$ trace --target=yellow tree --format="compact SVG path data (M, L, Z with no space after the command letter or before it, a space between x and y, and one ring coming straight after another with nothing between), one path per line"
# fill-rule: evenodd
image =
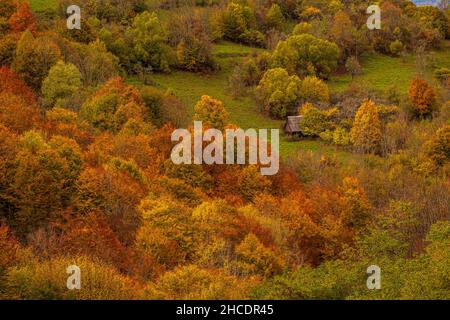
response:
M351 131L351 139L353 144L357 151L367 153L374 153L379 152L382 137L381 132L381 126L378 109L372 100L365 100L356 114L352 130Z
M195 105L195 111L194 120L201 121L211 126L216 129L223 130L228 121L229 115L225 109L222 102L214 99L209 96L204 95L199 102Z

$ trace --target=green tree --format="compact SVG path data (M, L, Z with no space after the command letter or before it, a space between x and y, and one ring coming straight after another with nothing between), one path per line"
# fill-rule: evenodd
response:
M274 68L276 69L271 69L266 72L261 80L257 89L259 94L259 98L263 108L266 113L275 118L283 119L297 107L300 100L300 96L301 80L296 75L290 76L286 70L282 68Z
M286 41L280 41L272 55L271 64L272 68L280 67L284 68L291 74L296 74L300 76L313 75L327 79L336 68L339 55L339 50L336 44L325 40L319 39L309 34L290 36Z
M18 43L15 57L13 63L13 69L23 77L25 82L32 88L36 90L40 90L43 81L47 76L49 71L54 64L61 58L61 54L59 48L50 40L43 38L35 39L31 32L27 30L22 35Z
M44 97L46 105L51 106L69 107L70 100L75 94L79 94L79 90L81 89L81 74L75 65L71 64L66 64L62 61L58 61L58 63L50 69L49 74L43 82L42 89L42 93Z
M275 3L270 7L266 15L266 23L269 29L270 28L274 28L280 30L282 30L285 20L283 14L279 5Z
M120 131L128 121L132 119L142 121L146 119L148 114L144 102L140 96L140 92L133 87L125 84L122 78L118 77L110 80L82 105L80 112L80 116L95 128L102 131L108 130L115 132Z
M155 12L151 12L145 11L134 18L132 25L128 32L133 44L133 52L136 59L146 67L150 67L154 70L168 72L173 61L173 54L170 47L166 44L167 40L167 35Z
M118 75L120 69L118 58L108 51L106 45L98 39L92 42L87 45L78 43L74 44L75 53L70 55L67 60L76 66L81 73L83 82L88 85L96 86L105 82L113 77Z

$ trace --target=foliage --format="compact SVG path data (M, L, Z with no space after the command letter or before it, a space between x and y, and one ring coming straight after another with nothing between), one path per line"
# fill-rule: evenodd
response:
M45 39L35 38L29 30L26 30L22 35L18 43L14 60L12 66L14 71L22 76L26 84L33 89L38 90L41 88L42 82L47 76L50 69L61 57L60 49L51 40Z
M250 7L231 1L223 13L221 22L223 31L224 38L230 40L258 46L264 46L265 38L262 33L255 29L256 25L255 17Z
M223 130L228 121L229 116L223 105L220 101L205 95L201 97L201 99L196 105L194 110L195 112L194 119L198 121L203 121L207 125L219 130Z
M307 136L318 137L324 132L328 130L332 129L333 125L331 118L335 112L335 110L322 111L313 106L311 103L306 103L301 108L300 112L303 117L300 121L300 127L303 134Z
M439 129L435 134L431 140L426 143L425 148L427 156L436 164L442 166L450 160L450 125L446 125Z
M302 80L300 88L300 97L303 102L318 103L328 103L330 99L330 95L327 84L318 78L314 76L307 76Z
M7 288L6 296L14 299L37 300L57 299L60 300L96 300L105 299L118 300L139 299L140 295L137 292L137 287L133 280L122 275L114 269L102 263L96 262L84 257L70 258L58 258L44 262L34 261L24 266L11 269L8 273ZM73 265L77 265L82 271L82 286L83 290L67 290L67 275L66 271L67 267Z
M266 112L271 116L275 118L283 118L297 107L299 101L301 96L300 95L301 81L296 75L290 76L286 70L282 68L274 68L276 69L271 69L266 72L261 80L257 89L260 94L261 102L265 112Z
M362 72L362 68L357 58L355 57L349 57L346 62L345 65L347 71L352 77L353 80L354 78L354 77L361 74Z
M141 121L145 118L145 106L140 96L138 91L134 88L125 84L122 78L117 77L110 80L88 100L84 103L80 111L81 117L87 121L95 128L103 131L105 130L116 131L120 130L130 119Z
M351 132L351 139L354 146L359 152L379 152L381 140L381 126L378 109L373 101L367 100L363 102L363 103L356 114L353 126Z
M185 266L176 269L163 275L156 284L150 283L146 289L146 296L152 299L181 299L185 300L194 299L200 300L239 299L245 297L248 285L235 277L225 275L219 271L213 270L207 270L201 269L195 266Z
M12 14L9 21L12 32L19 33L24 32L22 31L28 30L32 32L32 33L36 33L36 23L35 18L33 14L30 9L28 1L18 2L16 13Z
M300 76L315 75L321 78L328 78L336 68L339 55L339 50L337 45L326 40L319 39L309 34L290 36L286 41L280 41L272 55L271 64L272 68L280 67L284 68L291 74L296 74Z
M413 106L413 112L416 117L422 118L428 115L430 115L433 110L435 103L436 95L432 87L424 80L418 77L411 81L410 86L408 91L408 95Z
M129 35L132 39L133 47L133 53L137 61L143 64L144 67L149 67L153 70L166 72L170 70L170 66L172 63L172 54L169 47L166 44L167 36L155 12L151 13L146 11L138 15L134 18L132 26L129 31Z
M52 106L56 105L62 107L68 107L71 99L74 95L79 94L81 87L81 74L74 64L66 64L59 60L56 65L51 68L47 77L43 82L42 91L45 101L48 106Z

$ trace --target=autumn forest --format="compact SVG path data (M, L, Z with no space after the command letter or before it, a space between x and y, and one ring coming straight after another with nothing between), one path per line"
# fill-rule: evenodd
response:
M417 6L409 0L53 0L0 0L0 300L361 300L450 299L450 8L445 0L437 6ZM261 164L175 164L171 157L174 146L173 131L183 128L192 133L195 120L222 133L229 129L280 129L279 156L279 171L273 175L261 175ZM76 266L81 275L81 287L69 288L70 267ZM381 285L370 286L368 268L375 267L381 275Z

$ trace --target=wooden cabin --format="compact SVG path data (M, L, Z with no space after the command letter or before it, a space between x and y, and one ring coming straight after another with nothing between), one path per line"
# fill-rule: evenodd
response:
M286 135L300 135L302 134L300 126L300 122L303 117L304 116L289 116L288 118L287 116L286 122L284 125L283 129Z

